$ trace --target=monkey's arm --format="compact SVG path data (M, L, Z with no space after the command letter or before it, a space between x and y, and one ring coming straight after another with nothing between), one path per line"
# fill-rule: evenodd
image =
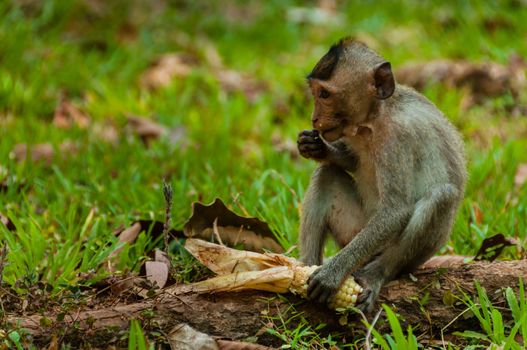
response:
M407 224L412 214L412 209L406 206L401 206L394 210L393 206L382 205L381 206L363 229L357 235L353 240L349 243L336 255L311 275L308 290L308 297L313 300L317 300L322 303L325 303L335 294L343 280L371 258L375 254L385 245L390 243L392 237L401 232Z
M299 153L306 158L315 160L322 163L337 165L347 171L352 171L356 170L358 163L358 157L355 155L346 148L344 144L334 143L336 144L330 144L326 142L321 138L316 130L305 130L300 132L298 136L297 142Z
M402 232L407 225L414 210L414 204L409 203L408 196L412 169L409 160L405 159L405 155L390 150L395 148L386 147L382 159L377 160L378 167L376 172L377 182L380 198L376 211L365 226L338 254L316 271L311 277L308 289L308 295L310 299L316 299L323 303L327 302L335 293L344 278L355 271L383 249L387 245L392 244L395 237Z

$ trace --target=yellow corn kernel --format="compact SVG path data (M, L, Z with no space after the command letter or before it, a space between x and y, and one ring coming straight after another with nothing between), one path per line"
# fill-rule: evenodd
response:
M361 286L356 283L353 277L348 277L343 283L332 300L327 304L330 309L344 308L355 305L357 301L358 296L363 290ZM300 295L305 298L307 298L307 282L310 276L319 266L301 266L299 267L295 267L294 273L294 277L289 288L292 293Z

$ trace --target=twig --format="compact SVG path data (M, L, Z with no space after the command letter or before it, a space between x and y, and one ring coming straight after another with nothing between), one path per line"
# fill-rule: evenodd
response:
M370 350L371 348L370 340L372 332L372 331L382 312L382 308L380 308L378 312L376 314L374 318L368 328L365 341L365 349Z
M221 238L218 228L217 222L218 218L215 218L215 219L213 223L213 233L216 238L217 239L219 244L223 246L224 245Z
M6 246L5 244L0 253L0 287L1 287L3 280L3 271L5 264L5 258L7 254L7 244Z
M169 237L172 203L173 193L171 185L167 184L165 180L163 180L163 192L165 200L165 219L164 223L163 232L165 248L165 252L168 257L169 249Z

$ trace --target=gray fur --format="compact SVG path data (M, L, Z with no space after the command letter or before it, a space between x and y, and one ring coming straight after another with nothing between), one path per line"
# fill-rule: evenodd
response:
M463 143L459 134L439 110L423 96L411 89L395 83L393 95L385 99L375 98L377 82L362 80L374 79L372 71L383 59L365 46L350 43L328 81L309 81L315 97L314 126L325 139L314 137L306 131L299 138L299 150L303 156L316 159L322 164L314 173L304 200L300 231L301 258L307 265L321 264L323 247L327 234L331 233L342 248L338 254L317 270L310 280L308 293L310 297L325 303L332 297L347 275L354 274L365 288L358 305L363 310L370 311L382 286L403 271L409 271L432 256L447 240L465 188L466 175ZM331 98L322 100L316 94L321 87L332 92Z

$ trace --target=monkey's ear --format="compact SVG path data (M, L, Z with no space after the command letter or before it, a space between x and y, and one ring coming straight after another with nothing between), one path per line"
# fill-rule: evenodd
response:
M383 62L375 67L374 74L374 80L376 91L376 97L380 99L385 99L390 97L393 93L395 89L395 82L393 74L391 68L390 62Z

